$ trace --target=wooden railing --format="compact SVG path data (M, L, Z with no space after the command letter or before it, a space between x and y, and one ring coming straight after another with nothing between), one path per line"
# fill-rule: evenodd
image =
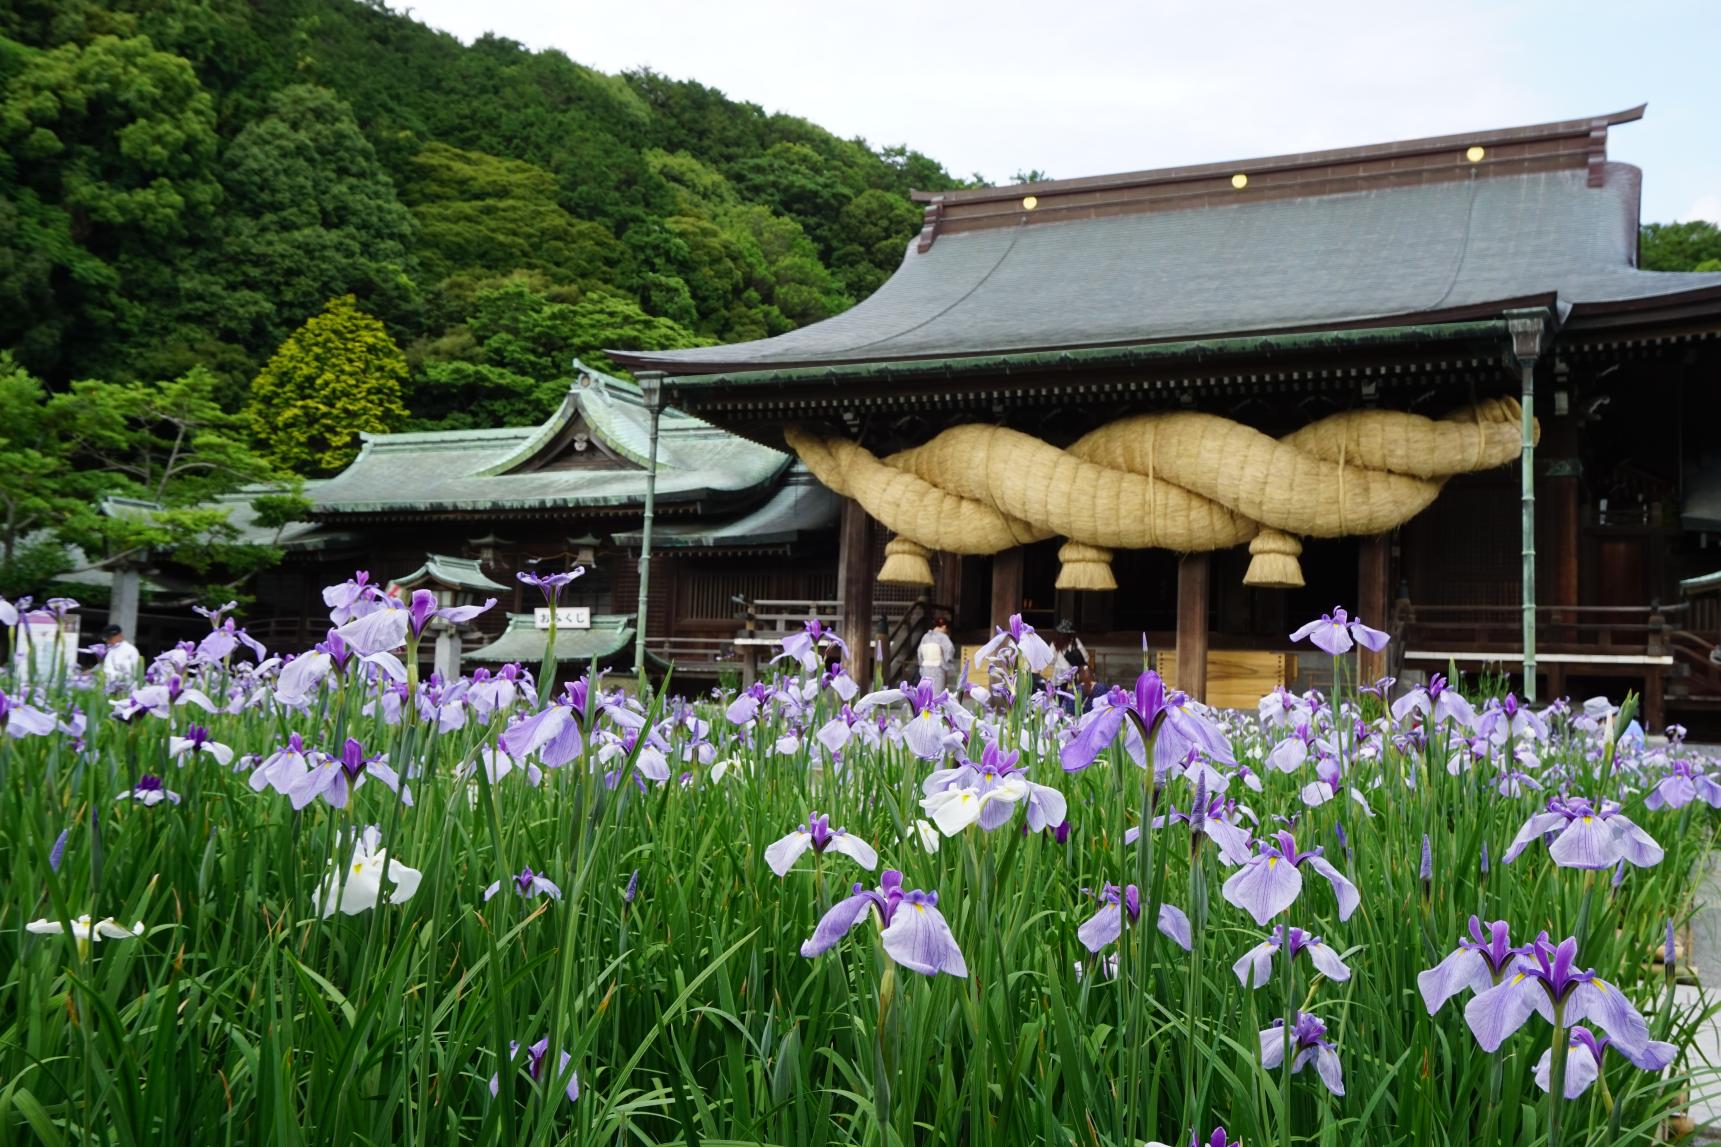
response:
M1642 606L1588 606L1546 605L1535 607L1537 652L1630 656L1666 656L1673 621L1688 608L1682 604L1664 607L1654 603ZM1413 649L1463 652L1476 655L1522 653L1522 607L1483 605L1402 605L1397 628L1402 628L1404 644Z

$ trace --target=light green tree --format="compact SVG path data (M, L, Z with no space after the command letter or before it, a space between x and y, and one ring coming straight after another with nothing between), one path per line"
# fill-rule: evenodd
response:
M362 311L353 295L334 299L285 340L253 382L248 412L253 436L260 449L279 466L306 475L337 471L356 455L359 432L385 432L398 428L408 415L402 398L407 377L406 358L381 322Z

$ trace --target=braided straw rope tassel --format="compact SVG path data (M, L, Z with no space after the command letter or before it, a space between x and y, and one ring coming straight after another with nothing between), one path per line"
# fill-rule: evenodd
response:
M858 444L789 427L785 438L810 470L837 494L854 499L895 533L881 580L905 584L930 584L926 549L985 555L1054 536L1066 537L1058 588L1114 589L1109 549L1162 548L1202 553L1250 542L1253 557L1246 585L1301 586L1298 536L1376 535L1396 527L1431 504L1449 476L1508 463L1520 453L1519 405L1508 398L1486 400L1439 420L1402 412L1370 410L1334 414L1279 439L1220 416L1191 411L1131 416L1099 428L1063 449L1009 428L979 424L950 427L923 445L880 459Z

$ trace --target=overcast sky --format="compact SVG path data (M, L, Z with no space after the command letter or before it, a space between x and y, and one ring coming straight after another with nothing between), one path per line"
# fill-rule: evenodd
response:
M419 0L408 9L417 19L468 40L489 31L612 72L644 66L676 78L691 78L772 111L786 111L876 145L907 143L962 175L978 172L997 182L1035 167L1059 178L1358 144L1588 116L1649 102L1645 120L1610 131L1609 155L1645 169L1643 220L1721 219L1721 0L1421 0L1179 0L952 3L827 0Z

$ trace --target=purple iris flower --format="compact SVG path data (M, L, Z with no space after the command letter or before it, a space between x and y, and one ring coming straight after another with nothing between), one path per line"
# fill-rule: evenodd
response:
M1144 746L1150 737L1154 742L1154 773L1161 774L1182 764L1193 749L1222 764L1236 764L1228 738L1213 723L1187 708L1187 699L1182 693L1167 694L1159 674L1149 670L1138 677L1132 694L1115 687L1082 720L1077 736L1061 750L1061 762L1066 772L1085 770L1125 729L1126 716L1130 722L1125 738L1126 749L1138 765L1146 766Z
M1190 1147L1242 1147L1241 1140L1231 1140L1224 1126L1217 1126L1213 1131L1205 1143L1201 1141L1197 1132L1191 1131Z
M1418 976L1418 986L1429 1014L1433 1015L1451 998L1466 989L1476 992L1486 991L1498 984L1529 949L1511 946L1508 925L1505 921L1482 922L1472 914L1468 924L1469 938L1461 938L1458 947L1434 968L1423 971Z
M1518 957L1509 976L1469 1001L1465 1009L1466 1020L1481 1047L1492 1054L1535 1013L1556 1026L1574 1026L1586 1020L1602 1029L1626 1057L1648 1056L1650 1040L1646 1021L1617 986L1597 977L1593 970L1576 969L1577 941L1572 937L1554 946L1544 931Z
M1339 1096L1345 1095L1340 1061L1333 1043L1326 1039L1327 1027L1317 1016L1300 1011L1295 1017L1291 1033L1291 1040L1293 1057L1290 1070L1294 1074L1312 1060L1322 1081L1332 1094ZM1259 1033L1261 1063L1266 1070L1273 1070L1283 1065L1286 1045L1283 1020L1276 1020L1273 1025Z
M527 1072L535 1085L540 1081L544 1062L548 1051L548 1036L527 1047ZM568 1082L563 1090L571 1103L579 1098L580 1090L577 1073L568 1073ZM567 1052L562 1050L556 1078L567 1072L572 1056ZM492 1076L489 1082L489 1088L493 1098L498 1094L500 1082L499 1073ZM510 1041L509 1063L518 1057L520 1046L516 1041Z
M306 747L300 734L294 732L289 734L287 743L264 759L254 768L249 778L250 787L259 793L270 786L283 795L287 794L293 783L303 777L320 754Z
M435 593L425 588L412 591L410 603L405 605L392 598L385 598L382 607L340 626L335 633L362 657L391 651L405 643L410 635L413 640L419 639L432 620L441 619L451 624L463 624L496 605L496 598L489 598L482 605L438 607Z
M845 828L830 829L828 815L815 814L810 816L805 824L768 846L764 853L765 860L773 872L781 878L809 848L821 855L828 851L847 855L869 871L876 867L878 860L877 852L864 841L849 834Z
M882 707L903 703L910 707L912 716L902 727L902 741L921 760L939 760L952 750L961 748L963 741L962 733L972 725L973 717L948 691L935 690L929 682L923 681L913 685L902 683L896 688L872 692L862 697L853 706L855 713L863 717Z
M1122 891L1114 884L1107 883L1097 898L1099 902L1099 910L1077 929L1078 939L1089 951L1096 954L1121 937L1126 922L1133 925L1140 919L1141 907L1138 885L1129 884ZM1156 924L1161 933L1171 939L1187 952L1193 948L1191 926L1186 914L1174 905L1161 903Z
M511 882L517 894L523 898L531 898L542 895L558 901L563 897L559 887L542 874L534 872L528 865L517 875L512 878ZM496 881L486 888L483 898L487 903L502 887L502 881Z
M381 608L382 588L370 581L368 571L356 571L354 578L339 585L326 587L322 593L323 601L330 609L330 621L333 626L342 626L364 615Z
M1437 726L1450 722L1465 730L1475 728L1476 714L1468 701L1459 693L1450 687L1442 674L1436 673L1431 676L1427 686L1412 689L1392 704L1391 711L1394 720L1402 723L1413 713L1421 715L1427 723Z
M635 869L632 873L622 895L624 904L631 904L637 897L639 878L639 870Z
M764 682L756 682L740 694L726 707L725 716L730 723L738 726L745 725L758 719L765 704L773 694L772 686Z
M230 600L224 604L214 607L205 607L197 604L191 607L191 611L209 620L212 629L218 629L222 627L224 617L228 612L236 609L238 604L236 600Z
M1272 959L1284 949L1285 926L1275 926L1266 940L1250 949L1233 964L1233 972L1244 986L1258 989L1270 983L1272 972ZM1294 961L1297 955L1306 953L1316 970L1336 982L1348 981L1352 972L1336 951L1324 943L1323 939L1295 926L1289 929L1289 958Z
M853 894L833 906L818 923L813 934L800 948L801 956L812 959L830 948L872 909L882 929L880 937L885 952L896 963L927 976L941 972L958 977L967 977L967 965L944 917L938 912L936 892L902 889L902 872L893 869L883 872L878 890L868 890L858 883L853 886Z
M1316 780L1304 785L1299 794L1305 805L1312 808L1321 806L1336 798L1341 792L1346 793L1361 809L1365 815L1373 817L1373 811L1365 796L1357 788L1345 784L1343 771L1335 758L1323 757L1318 760L1316 767Z
M557 768L579 757L585 751L585 734L590 731L600 713L624 729L636 729L643 725L643 718L618 700L605 696L587 676L567 684L561 697L553 704L508 728L499 739L500 747L510 756L522 762L533 753L546 768Z
M52 872L58 872L62 861L69 836L69 829L62 829L50 851L49 858L49 865Z
M1549 854L1558 866L1582 869L1609 869L1623 860L1639 867L1650 867L1659 863L1664 855L1662 847L1642 829L1621 813L1619 804L1605 800L1598 808L1587 799L1554 797L1548 801L1547 811L1531 816L1521 828L1502 857L1502 863L1510 863L1536 839L1550 833L1558 832L1549 849Z
M584 567L576 567L571 570L545 574L540 574L534 571L521 571L516 573L516 579L523 584L535 586L542 591L547 601L552 607L556 605L561 589L585 573Z
M1497 743L1503 743L1508 736L1521 740L1547 741L1549 737L1547 726L1540 716L1521 704L1515 694L1509 692L1503 700L1489 705L1477 720L1475 727L1478 735Z
M1012 614L1008 620L1007 626L998 628L994 636L970 660L984 664L996 655L1007 642L1024 658L1031 673L1039 674L1055 659L1055 652L1047 642L1037 634L1033 626L1024 622L1020 614Z
M1673 1044L1650 1040L1642 1051L1629 1051L1608 1037L1596 1038L1588 1028L1578 1025L1571 1030L1564 1086L1565 1098L1576 1099L1600 1076L1604 1052L1610 1045L1633 1065L1647 1071L1658 1072L1666 1068L1679 1053ZM1544 1092L1551 1089L1551 1065L1552 1049L1545 1049L1535 1069L1535 1081Z
M1350 621L1345 609L1336 606L1332 612L1304 625L1289 635L1292 641L1309 640L1319 648L1336 657L1348 652L1356 644L1378 653L1390 640L1390 634L1367 626L1359 621Z
M1062 823L1067 817L1067 800L1058 789L1030 781L1026 768L1019 765L1020 752L1003 750L996 741L987 740L979 764L965 759L954 768L935 770L923 783L922 809L950 836L976 821L984 831L994 831L1010 821L1017 802L1027 805L1026 823L1029 829L1036 832Z
M251 650L260 664L267 656L267 650L261 643L250 637L244 629L237 628L232 619L228 618L217 625L197 646L196 660L208 664L218 664L227 660L241 643Z
M176 805L181 803L181 797L176 793L165 789L161 778L153 774L144 774L139 779L134 789L119 795L116 800L132 800L147 807L152 807L166 800Z
M804 622L802 631L785 637L781 642L782 652L773 660L788 658L797 661L806 673L818 672L822 664L821 649L825 644L834 644L848 655L848 647L836 633L826 627L815 617Z
M1254 814L1246 807L1218 793L1202 799L1199 795L1188 813L1180 811L1174 806L1170 806L1167 813L1156 818L1151 822L1153 829L1160 829L1171 823L1181 822L1190 825L1192 837L1197 835L1213 841L1218 848L1221 859L1227 864L1235 866L1248 862L1251 857L1252 834L1238 823L1245 817L1254 820ZM1133 828L1126 831L1126 844L1133 843L1140 831Z
M1668 774L1652 788L1645 798L1645 806L1652 810L1679 809L1698 797L1713 808L1721 808L1721 784L1717 784L1699 762L1684 759L1670 762Z
M1292 734L1275 745L1268 755L1266 764L1280 772L1288 774L1296 771L1308 760L1312 753L1318 757L1332 753L1331 746L1325 741L1316 737L1307 721L1297 724Z
M25 736L43 736L52 733L56 726L55 718L50 714L30 705L18 702L0 689L0 726L8 736L19 739Z
M384 763L381 755L366 756L362 744L354 738L346 738L340 758L324 758L291 785L286 794L295 810L301 809L319 797L333 808L346 808L351 792L368 777L373 777L400 795L401 800L410 807L412 801L409 788L404 788L397 773Z
M194 724L188 727L185 737L170 736L167 753L168 758L179 760L182 768L186 757L204 755L210 756L223 766L230 764L235 754L229 746L212 740L208 728Z
M1309 851L1299 850L1292 833L1282 830L1257 841L1258 852L1224 883L1222 892L1226 901L1249 912L1262 927L1297 900L1303 885L1301 869L1305 864L1330 883L1336 895L1340 921L1348 920L1361 901L1356 886L1323 857L1324 848L1319 846Z

